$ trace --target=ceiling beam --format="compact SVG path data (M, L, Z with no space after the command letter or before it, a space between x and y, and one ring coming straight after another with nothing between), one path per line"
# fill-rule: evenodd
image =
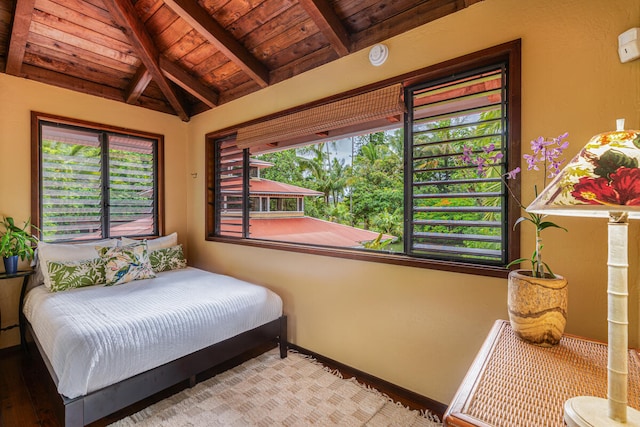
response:
M385 20L372 25L367 29L351 35L353 52L370 47L385 40L443 17L461 10L469 5L478 1L470 0L461 1L457 0L430 0L422 3L416 2L416 6L408 9Z
M348 32L347 31L329 3L325 0L298 0L299 4L303 7L333 47L340 57L348 55L350 51L351 45Z
M135 75L131 81L125 93L125 97L126 103L131 104L136 104L138 100L142 94L145 90L152 79L152 77L144 65L140 65Z
M186 91L207 105L212 108L218 105L218 101L219 97L217 93L189 74L179 66L163 56L161 55L159 63L161 69L165 76Z
M229 60L233 62L246 73L257 83L262 87L269 86L269 71L267 67L259 61L239 42L216 21L212 18L206 10L200 6L196 0L164 0L165 4L190 25L202 36L224 54Z
M328 45L310 54L306 55L279 68L271 72L271 78L272 84L278 83L302 73L323 65L340 58L331 45Z
M26 64L22 68L22 74L25 78L70 90L121 102L125 101L122 91L118 88L110 87L71 76L61 73ZM170 105L164 100L155 99L145 96L141 96L136 105L146 108L170 114L175 113Z
M26 49L27 39L35 4L35 0L17 0L8 52L5 73L17 76L20 75Z
M130 0L104 0L105 5L118 25L122 27L123 32L127 35L137 54L155 82L158 86L177 115L184 121L189 121L189 116L177 94L173 89L165 77L159 65L159 54L158 50L143 24L137 15L134 7Z

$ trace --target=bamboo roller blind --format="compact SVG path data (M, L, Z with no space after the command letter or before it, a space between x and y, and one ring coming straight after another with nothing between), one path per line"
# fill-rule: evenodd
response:
M399 115L404 113L406 109L403 99L403 86L398 84L325 104L241 128L238 131L236 142L238 147L243 149L259 145L268 144L303 136L324 133L334 129L350 126L364 125L362 130L367 130L365 125L369 122Z

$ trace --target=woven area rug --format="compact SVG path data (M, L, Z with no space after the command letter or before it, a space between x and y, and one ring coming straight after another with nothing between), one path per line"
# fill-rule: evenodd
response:
M333 426L442 426L436 416L411 410L389 400L386 396L351 379L347 380L313 360L291 351L286 359L280 359L278 350L274 349L243 364L213 377L111 425L115 427L139 426L170 427L249 426L269 427L274 426L304 426L308 425Z

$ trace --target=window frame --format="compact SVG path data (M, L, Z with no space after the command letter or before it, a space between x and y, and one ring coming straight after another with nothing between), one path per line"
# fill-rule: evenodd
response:
M41 166L42 162L41 141L42 122L52 123L84 129L94 132L110 133L155 140L156 161L155 168L155 190L157 194L155 199L156 221L156 232L152 234L128 236L134 238L158 237L164 235L165 231L164 157L164 139L163 135L76 119L39 112L31 111L31 223L39 229L42 221L42 207L41 203L42 187ZM104 235L98 239L84 239L77 242L85 242L107 238L111 238L108 227L102 231ZM102 191L108 193L108 185L103 185ZM41 232L37 232L41 239Z
M473 70L501 63L506 64L507 106L507 169L520 165L521 133L521 39L502 44L357 89L254 120L209 133L205 137L206 188L205 219L205 240L210 241L244 245L272 249L358 260L496 277L507 277L510 270L503 266L484 265L455 261L420 258L403 254L393 254L382 252L366 251L283 242L267 241L247 238L215 236L215 215L214 200L209 199L215 184L214 159L217 141L235 134L241 127L293 113L339 99L360 94L394 84L400 83L406 88L443 79ZM512 198L508 198L507 207L507 259L518 259L520 252L520 231L513 228L520 215L520 208ZM511 183L518 192L520 187L519 175L517 180ZM405 212L405 230L408 216ZM405 188L405 202L408 195ZM405 179L405 184L410 181Z

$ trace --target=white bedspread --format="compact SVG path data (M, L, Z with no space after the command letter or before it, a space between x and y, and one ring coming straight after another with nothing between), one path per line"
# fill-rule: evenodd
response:
M191 268L159 273L155 279L141 280L110 287L96 286L52 293L43 286L32 289L25 298L24 312L32 327L57 376L59 393L71 398L86 394L158 366L276 319L282 314L282 301L276 294L266 288L229 277Z

